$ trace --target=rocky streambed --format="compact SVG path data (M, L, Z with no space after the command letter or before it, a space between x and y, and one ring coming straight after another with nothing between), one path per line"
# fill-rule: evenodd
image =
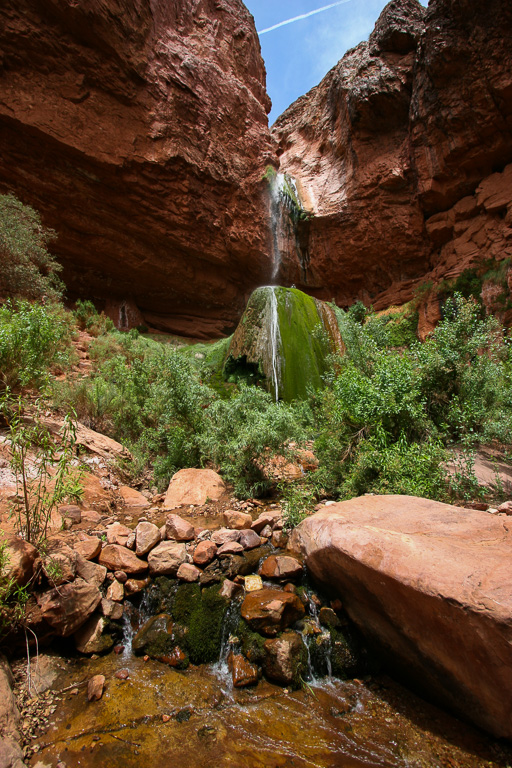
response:
M357 590L342 603L323 571L318 578L323 587L311 583L299 554L291 552L278 503L211 501L214 490L205 492L208 503L169 510L170 496L139 508L140 496L128 493L123 510L113 517L93 515L77 508L60 510L73 523L50 541L49 551L54 565L30 563L30 551L19 552L18 568L38 570L39 587L28 615L41 642L39 653L31 641L31 662L22 657L13 663L18 710L14 706L7 675L1 678L10 714L0 713L2 735L21 742L24 760L35 768L102 765L123 768L151 763L157 766L308 766L326 768L337 766L458 766L470 768L510 765L512 749L426 703L384 676L375 644L368 651L352 618ZM23 768L15 749L0 755L8 767ZM334 520L339 512L329 507L309 520ZM313 521L299 529L312 532Z

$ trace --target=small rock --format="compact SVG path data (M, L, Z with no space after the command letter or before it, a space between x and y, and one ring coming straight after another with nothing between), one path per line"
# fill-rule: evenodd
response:
M107 544L123 546L126 546L126 542L128 538L132 533L131 529L124 525L118 522L114 523L106 527L107 539Z
M114 576L116 580L122 584L124 585L127 580L127 574L123 571L118 570L120 571L115 571Z
M325 606L320 609L319 614L319 621L321 625L326 627L335 629L341 627L341 622L339 618L333 609Z
M119 491L125 506L129 508L135 507L138 508L146 508L150 506L150 504L143 494L138 491L127 486L120 486Z
M508 515L512 515L512 501L508 500L501 504L498 508L498 512L500 513L504 513Z
M166 714L163 714L162 717L162 722L166 723L170 721L171 720L171 716Z
M223 514L223 520L225 527L238 530L250 529L253 522L251 514L235 510L226 510Z
M74 505L63 505L58 508L59 513L65 518L68 518L72 520L73 524L80 524L82 519L82 510L78 506Z
M87 697L89 702L100 700L103 694L105 682L105 677L102 675L96 675L89 680L87 690Z
M165 575L176 576L178 570L181 564L187 561L187 553L185 544L174 541L165 541L157 545L148 555L148 563L151 576L158 575Z
M113 648L115 654L118 655L122 654L125 649L125 646L120 644L114 646L114 650Z
M99 559L100 564L105 566L111 571L121 570L130 575L136 575L144 573L148 568L148 564L144 561L136 557L134 553L125 547L118 545L108 545L102 549Z
M177 578L190 583L196 582L200 577L202 572L199 568L192 564L188 563L182 563L179 567L177 573Z
M105 617L94 615L74 634L75 645L78 651L86 655L100 653L110 649L113 645L113 641L110 635L103 634L107 624Z
M193 560L196 565L203 566L207 565L214 560L217 554L217 546L213 541L205 540L199 542L199 543L194 550L193 556Z
M122 602L124 598L124 585L115 579L108 588L106 594L106 598L115 602Z
M123 669L116 671L116 672L114 676L118 679L124 680L128 679L130 675L128 669Z
M172 514L167 517L165 526L166 528L166 539L182 542L193 540L195 535L193 526L178 515Z
M263 585L262 581L261 576L254 574L245 577L244 582L245 592L248 593L254 592L263 589Z
M234 599L238 595L242 594L243 590L242 586L228 579L225 579L219 592L220 596L230 600Z
M135 531L132 531L126 540L126 547L130 550L135 550L136 544L136 536Z
M289 535L280 529L275 529L272 534L271 540L274 547L282 549L285 549L288 543Z
M261 539L259 535L252 529L242 530L240 532L239 542L244 550L248 550L253 549L261 545Z
M123 606L119 603L115 602L112 600L106 598L102 598L100 606L103 616L112 620L119 620L122 618L124 611Z
M137 556L145 555L159 543L161 539L160 531L157 526L149 522L143 521L140 521L136 528L136 546L135 551Z
M214 532L211 537L211 541L212 541L219 546L221 546L229 541L239 541L241 533L237 530L233 530L225 528L223 528Z
M101 553L101 539L92 536L75 543L73 549L86 560L93 560Z
M233 684L235 688L241 688L257 684L258 680L258 667L251 663L241 654L230 654L228 661L229 668L231 669Z
M244 551L242 546L239 542L233 541L228 541L219 548L217 554L218 557L241 554Z
M288 685L293 682L297 682L299 676L303 665L303 656L305 648L301 638L296 632L289 631L284 633L278 638L272 639L265 641L264 647L265 651L265 659L263 665L265 674L269 679L284 685Z
M280 580L293 580L299 578L303 573L303 568L301 563L293 557L287 556L281 556L271 555L263 561L260 571L261 576L264 578Z
M298 596L276 589L264 589L246 594L241 607L242 616L253 630L271 637L290 626L305 615L305 610Z
M272 533L272 529L270 525L266 525L259 533L260 533L261 538L264 538L268 540L271 537Z
M126 596L128 596L139 593L143 590L148 586L150 582L150 578L148 577L144 579L129 579L125 582L124 587Z

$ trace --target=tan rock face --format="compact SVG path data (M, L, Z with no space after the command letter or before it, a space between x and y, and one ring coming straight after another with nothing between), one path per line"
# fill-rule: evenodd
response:
M221 477L211 469L197 469L191 468L178 471L171 479L164 501L164 508L169 509L174 509L179 506L186 506L191 505L202 506L209 500L217 502L225 491L225 485Z
M271 105L265 90L265 72L253 18L240 0L194 2L190 0L148 3L90 0L86 4L63 0L55 4L7 1L1 8L0 38L4 67L0 92L2 133L0 184L41 210L44 221L59 232L58 253L65 265L65 279L72 292L119 301L118 325L129 322L123 299L132 299L151 324L186 335L216 336L233 323L243 305L244 293L268 279L270 267L263 172L273 157L266 115Z
M335 298L340 305L349 305L358 297L380 309L410 300L418 283L457 277L464 269L489 259L509 258L512 254L512 194L507 167L512 161L512 75L508 62L512 33L512 8L498 0L483 4L477 0L434 0L426 10L415 0L398 0L386 5L369 40L347 53L318 86L292 105L277 121L272 131L279 145L280 169L294 176L306 208L314 214L310 222L302 222L294 236L283 230L280 240L284 259L281 282L292 281L320 298ZM439 318L430 304L420 332L424 338Z
M497 736L512 737L512 583L509 565L512 537L504 518L413 497L379 496L354 499L325 508L302 523L292 536L293 547L306 554L306 564L316 580L338 591L346 611L364 633L378 643L395 668L404 670L408 681Z
M122 570L127 574L132 576L142 574L148 569L148 564L139 558L130 550L125 547L118 545L108 545L103 548L99 558L99 563L112 571Z

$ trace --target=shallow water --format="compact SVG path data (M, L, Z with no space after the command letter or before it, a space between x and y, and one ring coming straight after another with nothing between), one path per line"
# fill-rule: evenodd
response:
M53 687L59 690L88 680L94 674L105 674L107 686L100 702L87 703L85 685L79 685L77 696L65 691L46 734L38 740L40 752L32 758L31 766L56 766L60 761L70 768L99 766L106 768L214 768L289 768L349 768L377 766L424 768L470 768L508 765L504 747L415 697L384 677L368 683L332 681L293 693L263 681L254 689L232 690L227 676L214 668L192 668L180 673L156 661L112 655L94 660L70 659ZM113 677L119 669L128 669L131 677L125 681Z

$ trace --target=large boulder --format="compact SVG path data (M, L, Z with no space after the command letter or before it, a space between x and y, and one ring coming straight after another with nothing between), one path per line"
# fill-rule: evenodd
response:
M101 594L97 587L78 578L74 582L65 584L42 594L37 599L43 619L61 636L66 637L77 631L92 614L100 602Z
M301 524L293 533L290 545L305 556L308 569L317 581L339 594L350 617L406 680L434 698L499 737L512 738L512 573L510 566L512 535L505 519L420 498L404 496L368 496L354 499L324 508Z
M191 468L179 470L171 479L164 501L164 509L174 509L178 507L191 505L202 506L208 501L218 501L226 490L223 480L217 473L210 469L198 469Z

